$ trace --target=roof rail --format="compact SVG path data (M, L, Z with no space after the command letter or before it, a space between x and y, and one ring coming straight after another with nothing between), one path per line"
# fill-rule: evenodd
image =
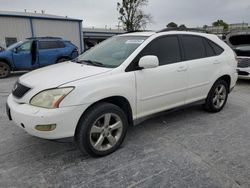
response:
M195 32L206 33L210 33L207 31L202 29L196 28L182 28L179 27L175 28L166 28L159 31L157 31L157 33L171 31L188 31Z
M124 33L129 33L142 32L152 32L152 30L137 30L133 31L128 31Z
M33 39L63 39L60 37L55 37L48 36L44 37L33 37L25 38L30 40Z

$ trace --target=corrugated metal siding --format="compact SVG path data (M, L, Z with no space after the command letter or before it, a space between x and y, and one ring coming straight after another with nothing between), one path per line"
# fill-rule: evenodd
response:
M0 17L0 43L5 46L5 37L13 37L17 38L17 41L21 41L28 37L31 37L30 20L25 18L16 18L4 17Z
M33 23L33 28L35 37L43 37L50 36L57 37L61 37L64 39L69 40L74 44L80 49L80 40L79 26L79 22L64 21L52 20L32 19Z

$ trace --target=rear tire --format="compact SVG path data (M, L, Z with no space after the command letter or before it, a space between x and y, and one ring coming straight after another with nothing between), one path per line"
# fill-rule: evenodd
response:
M229 87L226 81L222 80L219 80L215 82L215 83L212 87L207 97L206 102L204 105L204 109L207 111L214 113L221 111L224 107L227 101L229 91Z
M69 61L69 59L65 58L59 58L57 61L57 63L61 63L67 61Z
M122 109L115 105L110 103L100 103L91 107L81 118L78 124L75 135L75 139L77 144L82 152L87 152L91 156L95 157L99 157L108 155L112 153L119 148L125 138L128 126L128 121L126 116Z
M3 62L0 62L0 80L2 78L6 78L10 76L10 72L11 68L10 67L7 63Z

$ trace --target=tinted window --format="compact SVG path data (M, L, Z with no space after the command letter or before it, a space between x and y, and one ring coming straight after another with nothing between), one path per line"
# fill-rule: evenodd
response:
M165 37L162 37L157 39L153 41L144 49L140 55L140 57L142 57L146 55L154 55L158 57L160 65L163 65L177 62L181 61L181 56L178 39L177 36L169 36Z
M216 54L214 50L208 42L208 40L204 39L203 39L206 51L207 57L215 56Z
M65 46L63 42L61 41L40 41L39 44L39 49L47 49L60 48L64 48Z
M206 57L206 53L204 44L203 43L203 39L201 37L193 36L183 36L182 39L184 49L185 53L185 56L186 60L189 60L202 58Z
M213 42L209 40L207 40L208 42L214 50L216 54L216 55L220 55L224 50L219 46Z

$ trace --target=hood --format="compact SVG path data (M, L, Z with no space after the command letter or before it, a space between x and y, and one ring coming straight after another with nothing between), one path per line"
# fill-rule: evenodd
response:
M57 87L63 84L86 78L104 73L112 70L112 69L100 67L81 64L70 62L64 62L66 63L62 63L45 67L31 72L24 75L19 79L21 83L25 84L28 86L33 87L46 88L50 88Z

